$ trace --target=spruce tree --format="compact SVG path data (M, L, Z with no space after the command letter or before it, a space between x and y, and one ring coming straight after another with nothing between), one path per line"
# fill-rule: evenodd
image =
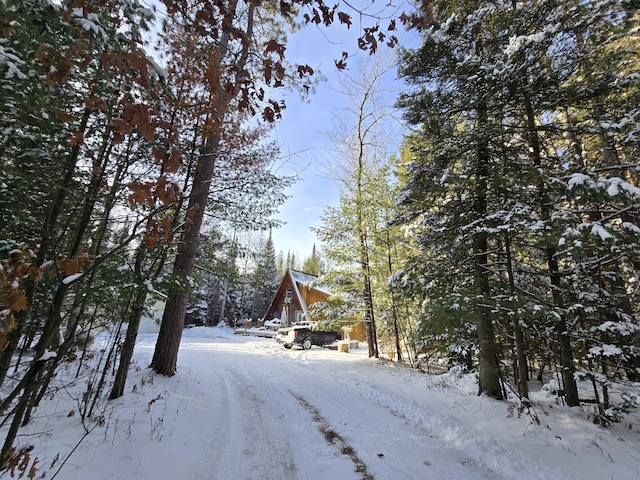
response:
M250 318L254 318L258 319L263 318L267 310L274 295L279 282L279 274L277 268L275 250L271 233L270 231L268 237L258 253L258 258L256 267L251 279L251 283L253 288L253 299L251 306Z

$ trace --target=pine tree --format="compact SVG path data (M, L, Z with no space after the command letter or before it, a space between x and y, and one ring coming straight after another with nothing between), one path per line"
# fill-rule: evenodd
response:
M281 250L279 250L277 255L276 262L277 267L279 276L282 277L284 274L286 270L285 263L284 252Z

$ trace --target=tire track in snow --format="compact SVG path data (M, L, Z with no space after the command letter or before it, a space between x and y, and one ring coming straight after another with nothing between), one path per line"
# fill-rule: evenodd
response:
M311 413L315 422L319 424L318 429L323 435L327 443L338 447L341 454L348 456L355 465L355 471L362 475L362 480L374 480L374 477L368 473L366 464L359 458L356 452L342 436L329 426L328 421L320 414L319 410L308 402L305 398L290 391L288 392L307 410Z
M369 382L345 378L341 373L318 362L311 361L309 365L303 366L291 363L291 369L304 369L305 385L295 385L293 390L300 392L303 399L313 395L317 397L313 404L320 404L318 411L329 412L322 417L328 425L339 425L342 435L352 445L359 446L359 455L367 464L367 472L371 477L412 479L417 478L438 478L450 480L457 478L495 480L504 478L476 461L464 451L449 445L443 445L434 433L424 429L423 425L415 424L402 414L406 405L397 398L399 410L395 408L395 402L381 402L362 387ZM393 436L396 431L406 432L402 437ZM393 476L387 476L390 471L394 471ZM408 431L406 425L412 426ZM382 387L385 393L390 392Z
M207 450L213 453L213 459L205 462L212 466L209 472L202 473L201 468L199 468L195 478L205 479L228 478L231 472L226 467L226 463L223 458L229 454L227 441L230 437L230 421L229 419L230 405L229 387L225 377L216 371L212 372L221 380L218 384L220 397L218 403L214 408L217 408L220 421L216 425L212 435L211 442L208 446ZM224 471L220 471L220 467L224 467Z
M404 422L428 434L430 438L439 439L448 447L458 451L465 457L459 462L464 465L476 465L479 470L485 470L489 476L498 475L510 479L515 473L523 480L550 480L569 479L570 477L550 469L525 455L496 440L493 436L478 432L466 426L453 416L445 412L435 411L427 405L417 403L403 394L387 389L380 384L374 384L360 378L356 378L347 371L332 376L332 381L344 388L348 388L361 398L376 404L385 409ZM487 458L492 459L510 458L505 464L487 462ZM310 367L317 372L315 365L311 362ZM386 367L385 363L379 363L377 367Z
M204 463L209 465L203 469L201 465L199 478L211 480L225 479L244 480L278 480L298 477L297 466L287 439L279 428L274 424L275 420L265 409L264 391L257 385L253 384L244 373L233 365L219 365L214 374L220 378L219 388L221 397L218 404L211 407L220 411L217 416L222 424L214 426L211 442L208 448L213 456ZM231 399L242 399L239 403L231 404Z

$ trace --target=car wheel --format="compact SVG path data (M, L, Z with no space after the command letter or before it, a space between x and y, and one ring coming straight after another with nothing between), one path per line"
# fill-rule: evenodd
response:
M292 345L285 344L284 347L284 348L289 349L293 348L292 347Z
M310 338L306 338L303 342L302 345L305 350L307 350L311 349L312 345Z

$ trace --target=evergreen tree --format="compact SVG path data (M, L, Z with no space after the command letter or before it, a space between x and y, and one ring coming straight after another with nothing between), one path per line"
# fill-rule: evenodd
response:
M486 70L495 47L491 31L493 8L476 10L476 5L448 4L436 10L433 26L425 32L423 44L416 51L407 53L403 59L402 74L418 87L418 91L402 96L400 105L406 108L406 117L410 122L424 125L421 132L426 138L425 146L411 168L405 202L415 201L411 208L412 214L419 212L427 218L421 219L422 229L418 243L434 253L433 269L427 276L447 285L442 291L442 300L453 308L460 308L460 298L464 299L468 312L474 316L480 369L479 392L498 398L502 397L498 359L491 308L491 293L490 236L487 218L497 210L489 178L498 177L492 139L500 136L501 112L493 101L500 86L487 79ZM441 266L458 266L456 276L443 272ZM454 236L443 242L442 236L447 233Z
M322 261L320 256L316 250L316 246L314 243L312 250L311 256L309 257L303 262L302 269L305 273L307 273L318 276L322 269Z
M404 57L401 72L417 88L400 99L408 120L422 127L412 135L403 202L406 208L403 219L417 231L422 252L410 268L411 285L427 294L422 326L433 333L474 331L457 322L464 308L475 315L475 327L488 327L490 320L503 356L509 337L521 395L526 396L527 354L543 363L549 349L559 352L562 390L569 405L578 405L575 356L585 354L579 343L596 341L586 331L598 331L607 317L604 311L617 312L606 321L624 325L625 338L633 338L628 320L633 309L625 283L626 254L608 244L624 231L616 225L635 225L629 198L613 185L626 185L621 189L631 193L634 179L621 162L605 159L632 151L625 135L630 111L638 111L635 105L620 108L615 99L637 95L637 82L628 78L629 66L638 64L630 50L620 46L634 40L629 35L637 23L636 11L626 2L564 2L539 1L522 3L485 3L473 12L461 4L437 4L433 24L423 32L424 44ZM467 346L480 354L480 390L497 396L497 364L484 364L489 330L478 332L477 341ZM491 372L493 385L487 392L486 371ZM608 198L599 194L608 189L617 193ZM611 105L606 114L598 107ZM594 303L585 308L586 298Z
M281 250L279 250L276 259L276 263L278 271L279 276L281 277L284 275L286 268L285 263L284 252Z
M288 269L300 269L297 265L297 263L296 252L291 252L293 251L289 250L288 249L285 263L285 271Z
M251 306L250 318L254 318L258 319L263 318L270 304L279 283L279 275L276 264L275 248L273 244L271 231L269 235L258 255L258 259L255 271L253 273L251 282L253 287L253 300Z

